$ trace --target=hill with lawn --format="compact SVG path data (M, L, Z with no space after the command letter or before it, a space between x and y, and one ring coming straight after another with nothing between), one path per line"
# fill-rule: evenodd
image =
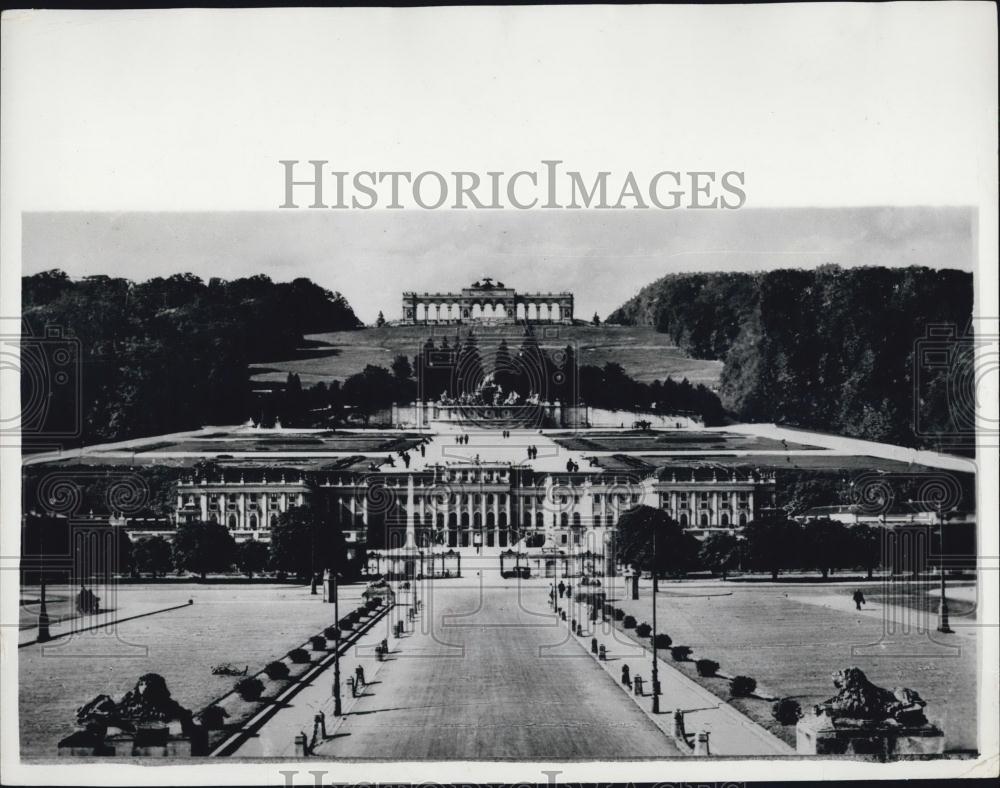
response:
M304 386L344 379L363 370L369 364L388 368L397 355L416 356L429 337L439 346L445 337L454 346L456 335L464 339L473 328L484 361L489 365L502 338L512 349L520 346L525 329L520 325L444 326L388 326L307 335L304 344L292 356L254 364L251 368L252 380L257 383L284 383L289 372L297 373ZM674 344L670 337L648 326L538 325L533 328L541 346L550 351L572 346L577 354L578 364L603 367L606 362L619 362L628 375L639 381L648 382L669 377L679 381L686 378L693 384L701 383L711 388L717 387L722 366L721 361L692 358Z

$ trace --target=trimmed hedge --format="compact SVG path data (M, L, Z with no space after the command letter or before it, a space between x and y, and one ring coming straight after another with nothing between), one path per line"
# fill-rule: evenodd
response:
M730 680L730 694L734 697L746 697L752 694L756 688L757 683L756 680L747 676L739 675Z
M310 638L310 644L312 649L317 651L321 650L325 650L326 646L326 638L321 635L317 635Z
M223 727L225 718L229 716L225 709L219 706L213 704L202 711L199 716L202 726L207 729L218 729Z
M328 640L337 640L339 636L339 631L337 627L333 626L328 626L323 630L324 637Z
M691 647L680 645L682 646L677 646L671 647L671 655L674 661L680 662L689 660L692 651Z
M634 629L636 626L636 621L635 617L630 615L626 615L623 620L623 627L626 629Z
M710 659L698 659L695 664L698 675L704 677L710 677L715 676L720 666L718 662Z
M264 668L264 672L271 680L279 680L288 678L290 672L288 667L284 662L278 661L272 661Z
M644 638L651 636L652 628L648 623L644 622L636 626L635 630L637 635Z
M801 705L795 700L791 698L782 698L772 705L772 715L781 725L794 725L802 716Z
M263 682L254 677L248 677L242 679L236 683L235 690L243 700L251 702L259 700L263 693L264 687Z
M289 652L289 657L293 663L300 664L304 664L310 662L310 655L304 648L297 648Z
M664 650L669 649L672 645L672 640L669 635L662 633L658 633L655 638L655 648Z
M616 621L621 621L625 618L626 614L624 610L620 608L615 608L613 611L613 616Z

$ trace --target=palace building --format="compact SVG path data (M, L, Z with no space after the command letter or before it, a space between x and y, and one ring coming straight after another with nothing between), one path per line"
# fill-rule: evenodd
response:
M402 296L402 324L459 324L477 322L511 323L518 322L572 324L574 315L574 295L569 292L547 293L519 293L488 276L457 293L426 293L404 292Z
M736 533L763 509L774 506L774 472L707 465L619 470L596 467L563 472L536 471L530 465L499 462L456 462L413 470L368 470L357 468L329 471L251 470L221 466L215 476L182 478L177 487L177 522L213 521L225 524L239 542L251 539L267 541L282 512L309 502L322 508L334 526L342 529L349 547L368 543L391 549L412 542L414 547L486 554L514 548L529 556L534 552L591 550L605 555L620 514L641 503L662 508L698 538L718 530Z

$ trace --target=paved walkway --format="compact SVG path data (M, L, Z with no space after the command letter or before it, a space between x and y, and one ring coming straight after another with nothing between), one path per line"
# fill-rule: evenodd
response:
M464 463L477 460L486 463L529 463L534 470L545 472L566 471L566 463L571 460L584 469L590 466L583 452L569 450L560 446L548 435L537 430L513 430L510 437L504 438L500 430L477 430L466 432L436 433L425 447L426 456L421 456L419 450L410 450L412 469L422 469L431 465L446 465L450 463ZM528 446L535 446L539 452L537 458L529 461L527 452ZM468 444L456 444L456 436L468 436ZM395 459L397 469L404 467L397 455Z
M674 711L682 710L689 748L683 751L692 755L696 734L709 733L709 754L733 756L770 755L793 755L794 749L706 689L673 668L668 660L657 658L658 677L661 686L660 713L652 713L652 650L640 645L610 622L587 622L589 606L563 599L558 601L567 614L567 625L571 626L574 618L579 620L584 632L583 637L574 637L588 650L592 649L592 640L605 647L607 660L596 662L621 683L622 665L628 665L631 679L640 676L644 685L642 696L631 693L634 701L667 736L671 736ZM670 653L660 650L657 655Z
M345 677L353 669L351 659L362 659L370 683L361 697L344 707L345 717L328 727L326 740L319 742L314 754L319 758L422 759L480 759L517 757L530 759L649 758L676 757L682 752L627 696L615 680L605 673L584 647L561 626L546 603L547 582L520 586L516 582L481 584L486 578L472 576L460 581L438 581L422 590L422 615L416 631L390 641L390 660L380 664L356 654L343 661ZM302 731L310 736L314 711L323 709L331 723L330 675L323 675L266 724L258 738L235 755L292 755L295 734ZM367 639L375 643L385 634Z
M326 716L327 739L336 736L337 719L334 715L333 683L334 671L332 666L320 674L314 682L300 691L280 710L264 724L257 734L246 740L238 749L230 754L234 757L296 757L295 738L300 733L305 733L310 742L313 736L315 715L320 711ZM401 641L391 636L394 621L405 619L409 605L396 605L383 619L379 621L342 655L340 660L342 712L348 713L359 699L353 695L348 679L353 678L357 667L362 666L368 686L361 692L371 695L377 685L379 672L388 662L379 662L375 656L375 646L383 639L388 639L391 652L389 661L399 655Z

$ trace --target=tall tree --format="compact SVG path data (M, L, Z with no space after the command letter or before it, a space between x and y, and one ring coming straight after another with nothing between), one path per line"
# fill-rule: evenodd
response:
M169 572L173 565L172 549L169 542L163 536L154 536L139 540L135 544L132 552L133 566L136 572L142 572L149 573L154 579Z
M779 515L754 520L743 530L746 541L746 558L748 565L752 568L771 572L772 580L777 580L780 571L802 565L801 546L801 528L797 523Z
M313 506L302 506L289 509L280 516L277 524L272 530L270 548L270 563L273 569L291 573L301 580L305 580L327 569L343 570L346 565L346 544L341 530L334 522L334 518Z
M469 393L477 390L484 378L483 364L477 341L474 333L471 329L457 354L453 377L455 393Z
M665 573L682 576L693 568L698 551L698 542L663 510L645 505L639 505L625 512L620 518L617 526L616 543L620 559L644 571L652 571L654 578L654 589L658 586L657 579Z
M700 550L699 559L701 564L712 571L720 573L724 581L729 571L737 565L739 559L740 547L739 541L732 533L718 532L712 532L703 541Z
M269 558L269 547L264 543L253 539L249 539L237 545L236 554L236 562L238 567L249 579L253 579L254 574L262 572L267 566Z
M803 565L820 571L824 579L828 578L830 571L851 565L852 560L848 530L844 524L827 518L811 522L804 527L802 543L803 549L802 561Z
M181 524L175 533L172 546L175 566L179 569L197 573L203 581L208 572L228 572L232 567L235 556L235 541L226 527L214 522L195 522Z
M496 383L502 387L505 392L508 392L514 388L516 381L516 370L507 344L505 339L501 338L496 351L492 370Z

